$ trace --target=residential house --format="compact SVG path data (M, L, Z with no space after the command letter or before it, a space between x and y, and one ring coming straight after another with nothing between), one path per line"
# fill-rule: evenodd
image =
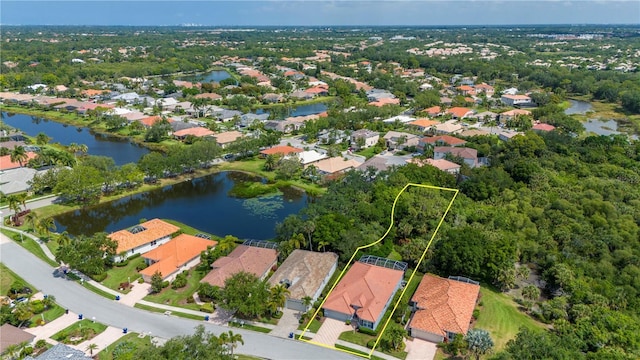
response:
M299 99L304 100L308 100L313 99L316 95L317 94L307 92L302 90L296 90L298 91L293 91L290 95L291 98Z
M464 137L483 136L490 135L490 132L483 130L482 130L474 128L466 130L465 130L457 134L460 136Z
M407 264L371 256L363 256L360 260L354 263L326 299L322 309L326 317L342 321L350 321L360 327L376 330L386 310L389 306L396 292L401 286Z
M451 115L453 119L462 119L469 116L473 115L473 110L468 108L462 107L454 107L446 110L446 114L450 114Z
M381 98L381 99L374 101L368 103L368 105L378 107L382 107L388 105L399 105L400 103L400 99L396 98Z
M216 139L216 143L222 148L225 148L230 144L242 137L243 135L241 132L237 131L233 130L235 131L229 131L216 134L212 135Z
M438 124L434 126L435 134L441 135L448 134L452 134L457 133L463 130L463 126L459 124L458 124L456 120L450 120L446 122Z
M8 323L4 323L0 328L0 354L4 354L7 349L12 346L23 346L23 344L30 344L34 340L36 336L30 333L16 327Z
M513 95L503 94L501 97L501 101L505 104L509 106L516 106L527 105L532 103L532 99L528 96L524 95Z
M349 140L349 137L345 131L337 129L332 129L330 130L324 130L318 134L318 141L322 144L338 144L343 142Z
M304 123L303 121L289 120L276 120L272 121L267 121L265 124L265 130L273 130L278 131L284 133L290 133L296 130L298 130L302 127Z
M265 278L271 269L275 267L277 263L277 251L274 249L245 245L243 244L236 247L229 255L218 258L212 265L212 269L200 282L223 288L227 279L240 272L246 272L254 275L261 279Z
M91 360L93 357L86 356L84 351L69 346L62 343L58 343L43 353L37 356L37 360ZM23 359L26 360L36 360L32 357L28 356Z
M431 159L423 159L413 158L408 160L407 159L407 163L412 163L417 165L421 167L425 165L429 165L437 168L442 171L455 175L457 175L460 171L461 166L460 165L445 159L437 159L439 160Z
M476 121L487 122L494 121L497 119L498 115L499 114L489 111L479 113L475 114L468 117L469 118L475 119Z
M351 135L351 146L357 149L364 149L376 145L378 142L380 137L378 132L375 132L371 130L365 129L359 129L361 130L354 131Z
M242 115L242 112L235 110L221 109L223 108L218 108L216 109L212 109L210 113L211 113L211 116L222 122L226 122L234 120L235 118L239 119Z
M374 169L376 173L382 171L389 169L389 168L395 164L389 162L389 157L377 156L373 156L357 167L356 170L364 172L369 170Z
M442 108L439 106L435 106L422 110L427 113L428 116L432 117L436 117L442 115Z
M456 88L458 94L465 96L475 95L476 93L475 89L472 87L468 85L461 85Z
M372 89L366 92L368 102L375 102L379 101L383 99L395 99L396 97L395 95L390 92L386 90L378 89Z
M176 139L180 140L184 140L188 136L192 136L200 138L213 136L215 133L209 129L202 127L193 127L187 128L174 132L173 135Z
M532 130L536 131L545 132L549 132L555 130L555 126L549 124L543 123L536 123L532 128Z
M272 93L266 93L268 94L264 94L262 98L262 101L268 103L278 103L284 101L284 96L280 94Z
M425 132L434 128L434 126L440 124L440 122L438 121L427 119L418 119L407 124L407 125L412 126L423 132Z
M118 245L116 251L117 255L113 258L117 261L123 260L135 254L142 254L147 252L159 245L166 243L171 239L172 235L179 231L179 227L156 218L134 226L130 228L117 231L108 235L110 239L116 241Z
M476 92L476 94L484 93L487 97L492 97L495 92L495 91L494 87L485 83L481 83L474 86L474 88Z
M37 153L30 151L26 151L26 158L22 162L16 161L15 162L11 160L11 155L0 156L0 171L4 171L12 169L18 169L16 168L26 167L27 163L31 160L37 158Z
M309 151L303 151L297 154L298 158L302 164L304 166L316 163L321 160L326 159L328 156L324 153L317 152L316 150L311 150Z
M446 279L430 274L426 274L421 281L410 302L413 312L409 325L410 336L432 342L438 343L445 340L452 341L457 334L466 335L470 327L474 309L479 295L480 287L478 283L464 278L452 278Z
M269 155L277 155L282 157L290 155L297 154L303 152L303 150L301 149L289 146L273 146L273 147L260 151L260 156L264 158L265 158Z
M312 94L314 94L317 96L327 96L328 94L328 86L324 86L321 85L317 86L311 87L305 90L305 92Z
M516 88L512 88L514 87L503 90L502 93L504 95L515 95L520 91Z
M501 123L505 123L508 121L520 116L530 116L532 115L531 111L520 109L512 109L514 110L507 111L499 114L499 120Z
M238 125L242 127L248 127L254 124L255 123L259 123L266 122L268 119L269 115L268 113L258 114L251 113L247 113L242 115L241 115L239 124Z
M222 100L222 96L218 94L214 93L201 93L203 94L198 94L193 98L200 99L207 99L213 101Z
M148 128L152 127L155 123L162 121L164 119L160 116L151 116L140 119L139 120L140 122L144 127ZM172 122L172 120L167 119L168 122Z
M313 164L317 169L320 173L324 175L335 174L345 172L350 169L358 167L360 164L359 162L353 159L346 159L342 157L332 157L330 158L322 159Z
M140 273L146 282L151 282L151 278L156 272L160 273L164 281L172 281L181 272L192 268L200 263L200 256L202 252L215 247L218 242L201 237L184 234L181 234L165 243L147 252L142 255L148 267L140 271Z
M434 160L444 159L448 155L462 158L469 167L474 168L479 165L478 160L477 153L476 149L461 147L434 147Z
M279 284L286 286L289 291L286 302L285 307L289 309L305 312L310 308L303 303L305 298L310 298L310 304L313 304L318 298L336 270L338 257L336 253L328 252L323 253L297 249L289 255L272 276L268 280L271 286L275 286Z
M462 146L466 144L466 141L452 136L446 135L438 135L440 136L427 137L419 139L418 148L421 149L425 149L426 147L445 146Z
M508 141L514 137L522 134L524 133L512 130L502 130L498 135L499 139L504 141Z
M404 149L408 147L417 146L419 141L419 136L409 133L393 131L390 131L385 134L383 138L388 149L392 150L399 149Z

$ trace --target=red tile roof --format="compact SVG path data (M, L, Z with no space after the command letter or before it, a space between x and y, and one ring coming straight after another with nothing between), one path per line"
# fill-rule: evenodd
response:
M20 168L21 166L19 162L12 162L11 159L11 155L0 156L0 170L7 170L11 169ZM26 152L27 157L25 161L22 162L22 166L26 166L29 160L33 159L37 156L36 153L32 152Z
M154 263L140 272L143 275L151 276L158 270L164 278L168 277L192 260L199 256L204 251L217 245L216 241L209 240L186 234L181 234L168 242L142 255L146 259L154 260Z
M172 134L177 137L181 137L185 136L192 135L196 137L201 137L212 136L216 133L206 128L202 127L192 127L194 128L189 128L177 131Z
M412 298L412 302L416 304L418 309L415 313L409 325L410 328L445 336L447 331L465 335L469 329L471 319L481 286L443 278L426 273Z
M461 118L465 116L472 111L470 110L472 109L461 107L455 107L448 109L446 112L458 118Z
M418 119L414 121L407 124L423 128L427 128L438 124L441 122L428 119Z
M223 288L226 280L235 274L243 271L255 275L260 278L266 274L277 261L277 252L273 249L253 247L254 246L239 245L227 256L222 257L216 260L212 265L213 269L199 282L205 282Z
M548 124L544 123L540 123L535 125L531 128L534 130L545 131L551 131L555 129L555 126Z
M277 154L283 156L285 156L294 153L299 153L303 151L302 149L297 148L289 146L275 146L261 151L260 154L264 155L268 155Z
M146 117L139 120L142 124L148 127L150 127L157 122L162 120L162 117L158 116L149 116L151 117ZM174 120L168 119L167 120L167 121L171 122Z
M446 135L442 135L440 136L427 137L422 139L421 138L421 142L432 144L442 143L447 145L454 146L466 144L466 141L452 136Z
M345 314L354 314L354 308L350 305L356 305L360 307L357 314L361 319L375 323L383 314L385 306L394 293L403 277L404 272L400 270L391 269L364 263L356 262L347 272L327 298L322 308Z
M433 115L438 115L442 110L440 106L435 106L428 108L423 111L427 112L430 115L435 116Z

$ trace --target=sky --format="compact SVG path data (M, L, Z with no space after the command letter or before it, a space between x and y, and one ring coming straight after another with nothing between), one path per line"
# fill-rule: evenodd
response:
M373 25L416 25L431 26L454 25L516 25L539 24L640 24L640 0L451 0L447 1L427 0L372 0L366 1L344 0L325 0L321 1L303 0L220 1L212 0L190 1L124 0L80 0L72 1L42 0L0 0L0 25L120 25L165 26L188 24L209 26L289 26L350 25L354 26Z

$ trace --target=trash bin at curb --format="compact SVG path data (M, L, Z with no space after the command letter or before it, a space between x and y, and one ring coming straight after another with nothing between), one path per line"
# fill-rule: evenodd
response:
M79 314L78 317L79 320L82 320L83 318L83 314Z
M120 299L120 295L116 295L115 298L116 301L119 301Z

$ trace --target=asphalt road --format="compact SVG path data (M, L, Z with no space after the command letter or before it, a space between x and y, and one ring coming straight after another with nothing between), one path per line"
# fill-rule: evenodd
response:
M203 324L207 330L216 334L230 330L229 328L192 320L150 312L126 306L100 296L82 287L78 283L53 276L54 268L34 256L26 250L0 234L0 261L36 288L46 294L54 295L60 305L88 318L95 317L96 321L135 332L143 332L164 338L168 338L192 333L196 325ZM323 359L357 359L357 357L338 351L313 345L303 342L275 337L271 335L231 328L236 333L242 334L245 345L241 345L236 352L271 359Z

